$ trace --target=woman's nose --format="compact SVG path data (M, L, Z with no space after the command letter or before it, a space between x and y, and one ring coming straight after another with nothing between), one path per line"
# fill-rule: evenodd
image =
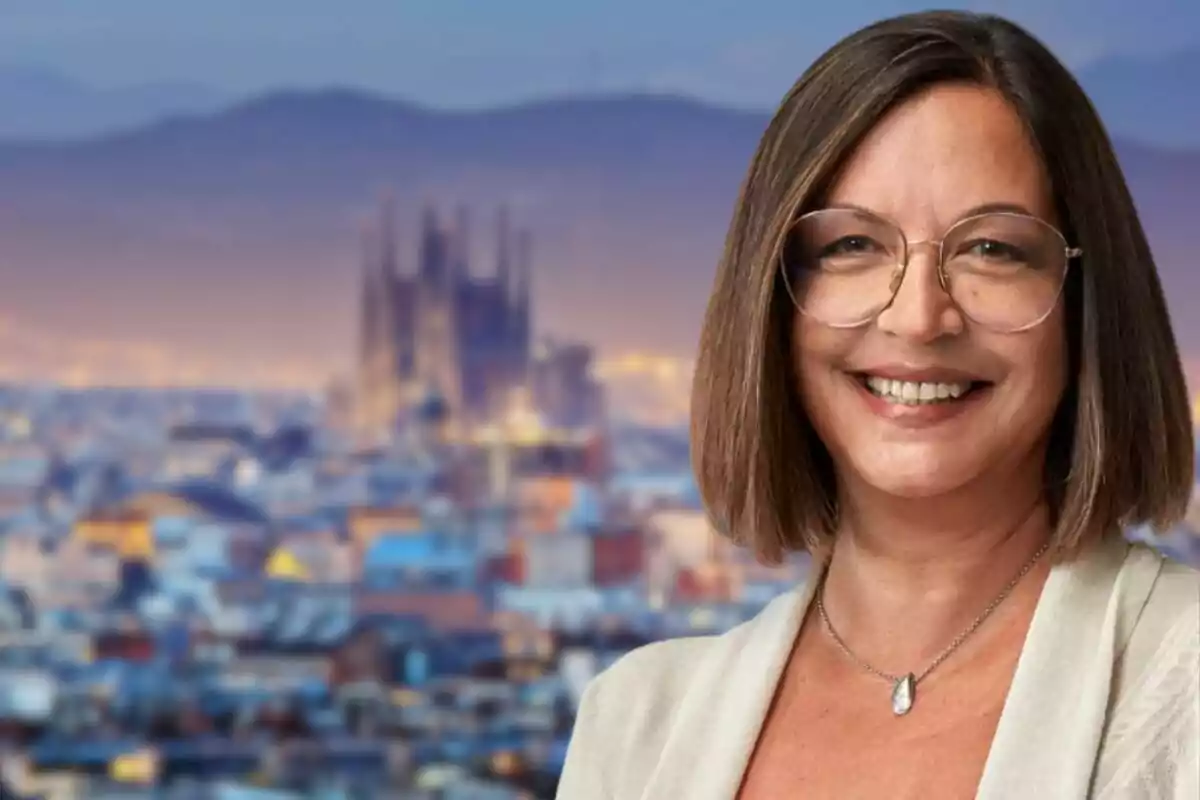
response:
M961 333L964 327L964 320L943 283L940 272L938 246L933 243L921 243L921 247L910 245L906 265L898 266L892 301L877 317L876 324L885 332L922 344Z

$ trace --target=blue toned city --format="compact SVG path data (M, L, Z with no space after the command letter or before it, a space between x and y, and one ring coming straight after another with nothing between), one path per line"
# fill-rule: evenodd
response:
M710 536L689 471L685 428L614 421L607 411L604 370L670 395L675 363L647 358L602 364L588 344L534 338L531 284L533 231L515 226L505 207L494 210L488 276L468 262L471 209L419 208L419 239L407 254L396 243L396 203L387 197L362 238L357 382L314 393L197 388L100 388L8 387L3 392L3 693L1 709L9 785L53 797L193 797L204 786L276 787L279 797L539 797L553 790L581 689L606 663L635 646L668 636L722 629L744 618L796 579L794 570L764 568ZM170 794L135 793L138 784L173 787Z

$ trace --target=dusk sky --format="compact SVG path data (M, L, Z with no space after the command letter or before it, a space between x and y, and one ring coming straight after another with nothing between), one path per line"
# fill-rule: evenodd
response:
M834 39L874 18L924 7L921 3L892 0L816 3L793 0L571 0L514 0L502 3L473 0L359 0L335 3L325 0L206 0L202 2L124 0L84 3L69 0L0 0L0 66L52 70L105 87L164 81L194 82L228 93L243 94L274 87L339 84L374 89L433 105L478 106L580 91L659 90L692 94L724 103L764 107L773 104L804 66ZM1029 26L1075 68L1111 56L1145 57L1200 44L1200 4L1177 0L1000 0L947 5L1002 12Z

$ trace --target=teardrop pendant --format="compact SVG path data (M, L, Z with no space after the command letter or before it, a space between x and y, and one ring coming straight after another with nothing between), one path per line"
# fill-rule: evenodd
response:
M915 679L913 674L909 673L901 677L895 681L891 699L894 716L903 716L911 710L915 699Z

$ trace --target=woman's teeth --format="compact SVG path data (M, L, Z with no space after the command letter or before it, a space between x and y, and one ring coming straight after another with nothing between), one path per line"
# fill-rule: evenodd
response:
M912 405L942 402L959 398L971 390L971 382L948 383L903 381L874 376L867 376L865 382L869 390L875 395L894 403Z

